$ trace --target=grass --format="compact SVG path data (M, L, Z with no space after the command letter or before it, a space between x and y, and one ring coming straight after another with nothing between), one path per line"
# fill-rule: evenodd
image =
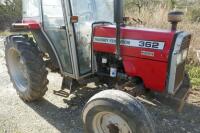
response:
M188 72L190 77L191 83L193 87L193 88L200 87L200 67L198 66L191 65L187 65L186 68L186 69Z
M0 31L0 36L7 36L11 34L9 31Z

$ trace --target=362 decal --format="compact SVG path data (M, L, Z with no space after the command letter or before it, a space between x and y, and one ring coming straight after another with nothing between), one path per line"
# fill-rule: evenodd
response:
M141 40L125 39L121 39L121 45L132 47L138 47L152 49L159 50L163 50L165 45L165 43L163 42L155 41ZM114 38L101 37L97 37L95 36L93 40L93 42L97 43L112 44L116 44L116 39Z
M160 44L158 43L160 42L150 41L139 41L139 46L141 47L148 48L159 49Z

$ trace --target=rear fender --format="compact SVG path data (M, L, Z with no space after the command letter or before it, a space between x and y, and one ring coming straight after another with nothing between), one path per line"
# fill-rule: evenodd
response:
M49 42L44 35L41 30L33 30L31 31L33 35L35 40L36 40L37 43L39 48L40 48L42 52L47 53L48 53L51 59L51 63L52 62L54 67L59 68L60 68L59 65L57 56L56 56L57 54L53 49Z

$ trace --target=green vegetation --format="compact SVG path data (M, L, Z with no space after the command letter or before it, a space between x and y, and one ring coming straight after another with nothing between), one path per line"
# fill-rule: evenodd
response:
M1 33L0 31L0 36L7 36L11 34L9 31L2 31Z
M0 3L0 30L4 30L8 28L13 22L19 21L23 18L21 17L22 15L22 4L21 0L4 0L4 2L2 3Z
M189 74L192 86L195 88L195 87L199 87L200 85L200 67L199 66L187 65L187 67L186 68Z
M200 22L200 1L198 0L125 0L125 6L127 11L136 12L140 14L142 14L142 10L147 9L148 9L148 12L152 12L153 13L154 11L159 12L159 9L161 9L156 7L168 8L166 9L171 10L176 9L184 11L186 14L186 18L190 20L192 22Z
M189 14L189 19L193 22L200 22L200 6L195 6L191 9L190 10L188 14Z

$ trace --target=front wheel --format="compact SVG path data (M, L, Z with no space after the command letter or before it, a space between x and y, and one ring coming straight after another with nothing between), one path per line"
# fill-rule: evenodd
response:
M84 111L83 109L82 117L85 129L87 133L155 133L155 129L154 122L145 107L138 101L135 98L128 94L124 92L117 90L107 90L99 93L93 96L88 102L85 106Z

